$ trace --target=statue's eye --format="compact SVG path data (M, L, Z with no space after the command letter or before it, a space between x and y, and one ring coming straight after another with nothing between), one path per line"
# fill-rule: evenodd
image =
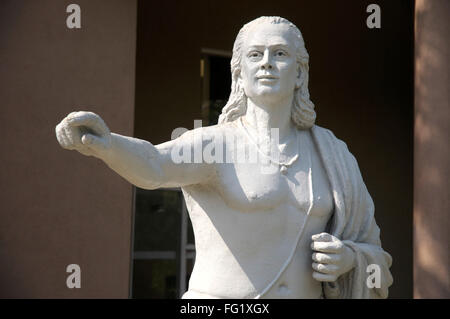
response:
M261 57L261 54L259 52L255 51L251 52L250 53L248 56L251 58L257 58Z
M275 56L279 57L286 56L286 53L284 51L280 50L279 50L275 52Z

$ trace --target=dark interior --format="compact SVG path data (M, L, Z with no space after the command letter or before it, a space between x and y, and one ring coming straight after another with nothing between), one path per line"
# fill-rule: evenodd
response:
M337 137L345 141L358 161L364 180L375 204L375 217L380 228L383 248L393 256L392 273L395 281L390 290L390 298L412 298L412 264L413 150L413 41L414 1L376 1L382 8L381 29L369 29L366 25L366 8L370 1L349 2L337 1L232 1L222 2L201 0L193 2L168 2L138 1L136 79L135 136L157 144L170 139L172 130L178 127L193 128L193 119L202 119L202 79L200 75L200 60L204 55L201 49L206 48L231 52L235 36L243 24L262 15L278 15L288 19L298 26L302 33L310 56L310 96L316 107L317 124L332 130ZM222 75L228 79L213 78L225 69L223 63L217 70L211 67L210 99L220 99L220 91L229 90L229 70ZM142 275L145 279L145 268L134 272L135 276Z

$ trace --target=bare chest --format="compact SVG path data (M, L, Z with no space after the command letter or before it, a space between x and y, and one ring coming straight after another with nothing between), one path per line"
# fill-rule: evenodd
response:
M225 203L233 209L241 212L254 213L261 211L274 210L278 207L286 205L292 206L306 214L309 210L311 215L325 217L331 214L333 207L333 201L331 187L325 169L322 164L320 157L313 144L312 140L306 134L303 138L301 151L297 160L283 173L276 164L272 169L263 168L260 163L243 163L223 164L218 167L217 171L216 190L220 195Z

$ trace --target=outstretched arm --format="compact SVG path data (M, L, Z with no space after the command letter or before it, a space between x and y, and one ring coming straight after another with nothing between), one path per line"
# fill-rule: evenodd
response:
M102 160L112 169L131 183L145 189L153 189L161 187L178 187L205 182L213 175L212 165L205 163L175 163L172 155L174 151L183 150L191 151L198 143L202 144L201 137L196 139L190 131L177 139L155 146L148 142L140 139L124 136L110 132L103 120L97 115L91 112L73 112L66 117L56 128L57 139L63 148L76 150L85 155L97 157Z

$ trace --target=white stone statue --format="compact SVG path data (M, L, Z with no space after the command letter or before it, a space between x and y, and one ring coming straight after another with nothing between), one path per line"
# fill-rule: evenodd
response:
M356 161L344 142L336 138L331 131L314 124L316 115L308 91L308 56L300 30L287 20L279 17L261 17L245 25L240 31L235 42L231 64L232 92L217 125L190 130L173 140L155 146L147 141L112 133L98 115L90 112L73 112L55 127L57 138L62 147L101 159L111 168L134 185L146 189L155 189L163 187L181 187L183 192L194 230L196 251L195 265L184 298L386 298L393 280L389 270L392 261L391 256L382 249L377 225L374 218L374 205L363 181ZM371 266L378 270L376 283L368 284ZM222 150L227 156L227 160L220 160ZM202 157L202 151L214 159ZM215 147L214 156L210 146Z

